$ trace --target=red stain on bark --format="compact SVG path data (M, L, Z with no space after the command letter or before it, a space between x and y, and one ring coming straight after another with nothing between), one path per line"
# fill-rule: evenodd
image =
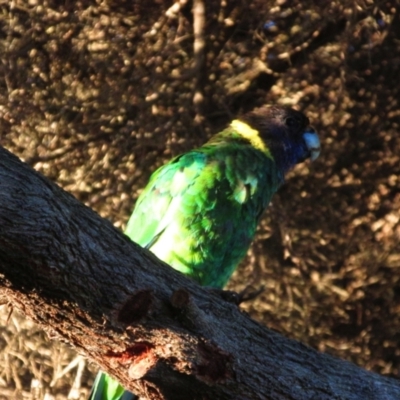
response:
M133 346L128 348L122 352L108 352L106 356L114 358L114 362L116 361L122 364L130 364L128 374L131 379L139 379L143 377L156 363L158 358L156 356L153 351L154 346L149 343L145 342L140 342L142 343L137 343Z
M113 352L111 351L107 353L107 357L117 358L119 362L124 363L130 362L134 362L142 358L147 356L147 354L151 352L154 347L151 343L144 342L140 342L133 345L122 352Z

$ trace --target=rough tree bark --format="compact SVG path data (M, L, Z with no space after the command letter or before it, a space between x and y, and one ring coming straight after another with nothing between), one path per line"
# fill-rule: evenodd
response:
M335 399L400 399L400 382L380 376L316 351L267 329L251 319L217 291L201 287L175 271L132 242L108 222L5 150L0 147L0 295L5 296L12 305L40 324L51 334L66 340L122 382L124 386L149 399Z

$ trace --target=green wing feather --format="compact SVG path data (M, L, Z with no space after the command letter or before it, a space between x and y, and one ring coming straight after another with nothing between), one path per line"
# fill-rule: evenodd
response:
M132 240L149 249L156 255L174 268L196 280L201 284L217 287L223 287L237 265L244 256L254 235L260 212L265 208L280 182L274 178L276 171L272 160L250 146L228 143L224 144L209 145L181 155L159 169L153 174L148 185L139 198L125 232ZM265 176L269 169L271 186L260 184L261 180L266 181Z
M203 167L204 162L200 156L193 157L191 169L185 168L182 174L182 164L189 158L189 154L185 154L170 161L170 162L154 172L147 186L139 198L124 233L143 247L150 248L152 244L161 233L173 222L174 216L179 210L180 203L183 195L187 189L188 182L195 180Z

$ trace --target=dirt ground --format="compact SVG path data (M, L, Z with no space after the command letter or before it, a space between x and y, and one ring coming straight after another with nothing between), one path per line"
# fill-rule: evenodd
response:
M198 145L227 124L232 117L265 103L292 105L306 112L322 139L322 154L316 162L299 166L290 175L266 213L253 246L228 287L238 291L250 284L257 288L264 284L266 290L255 300L243 306L254 318L287 336L381 374L399 377L400 371L400 84L400 5L395 1L350 0L327 2L276 0L206 2L206 15L201 17L202 0L162 1L68 1L17 0L0 2L0 143L123 230L138 194L153 170L174 155ZM0 399L16 399L85 398L97 369L64 345L48 340L38 327L3 305L0 326Z

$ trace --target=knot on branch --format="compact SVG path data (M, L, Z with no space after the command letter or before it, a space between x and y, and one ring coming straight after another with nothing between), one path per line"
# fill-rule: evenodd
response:
M146 290L142 290L135 293L126 300L119 311L117 317L117 321L126 325L129 325L137 322L147 315L154 301L153 291L147 288Z
M186 289L182 288L175 290L171 297L171 303L174 308L183 310L189 306L190 298L190 294Z
M179 288L171 295L171 304L177 312L177 317L184 327L197 334L200 334L206 337L212 337L212 332L213 330L212 323L209 319L208 315L199 307L193 299L192 296L188 290L184 288Z

